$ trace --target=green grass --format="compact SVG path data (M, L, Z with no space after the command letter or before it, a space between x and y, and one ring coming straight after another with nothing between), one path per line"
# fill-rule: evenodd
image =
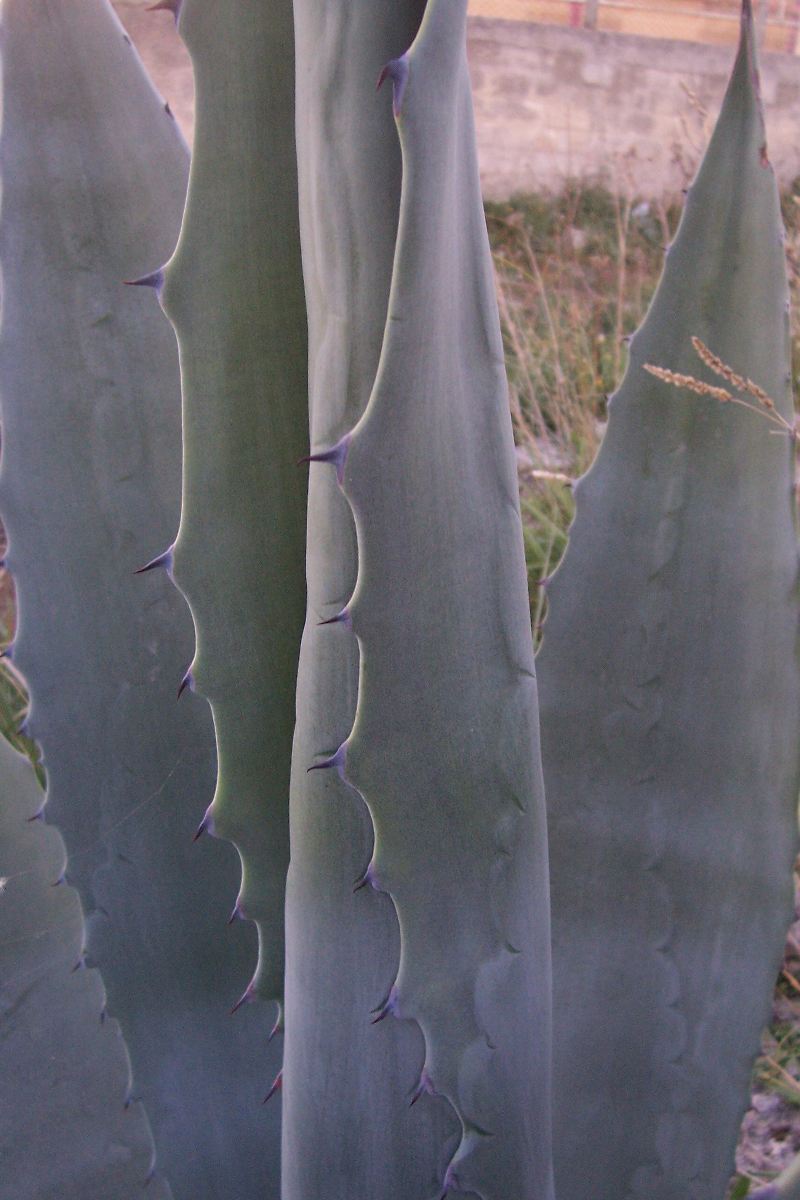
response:
M20 751L29 756L34 764L40 783L44 786L45 780L36 743L19 731L28 711L28 696L23 681L8 660L4 659L0 662L0 734ZM3 566L0 570L0 649L9 646L13 640L16 623L15 593L12 578ZM4 531L0 524L0 555L4 555L6 545Z
M511 405L521 465L520 480L533 613L538 625L543 603L538 581L552 571L564 550L566 530L573 514L569 485L552 475L575 478L587 469L595 455L605 420L607 399L623 372L627 354L626 339L640 322L657 282L665 245L678 221L676 208L641 208L604 190L570 185L559 196L519 198L506 204L487 204L487 221L498 277L498 292L507 357Z

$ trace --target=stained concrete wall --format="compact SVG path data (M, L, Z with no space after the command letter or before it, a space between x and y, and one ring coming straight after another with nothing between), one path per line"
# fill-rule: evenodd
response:
M687 183L720 105L735 52L732 48L482 18L471 19L469 49L475 99L479 149L485 195L501 200L516 192L558 188L567 178L601 179L644 197L677 191ZM769 153L780 179L788 183L800 174L800 59L787 54L762 55L762 94L765 104Z
M485 194L499 200L519 192L559 188L566 179L602 180L646 198L676 192L688 182L721 101L735 51L729 48L570 28L482 18L470 18L469 53L474 88L480 161ZM147 0L115 0L115 5L160 90L191 140L194 113L191 67L170 13L142 11ZM800 58L788 55L763 55L762 92L765 100L770 156L782 181L789 182L800 174Z

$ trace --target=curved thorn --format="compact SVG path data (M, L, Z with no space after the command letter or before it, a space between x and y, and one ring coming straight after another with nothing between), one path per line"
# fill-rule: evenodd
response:
M444 1190L438 1200L446 1200L446 1198L451 1189L455 1189L459 1190L459 1184L456 1176L454 1173L451 1164L446 1171L444 1181Z
M362 889L368 884L372 887L377 890L377 886L375 874L372 862L370 862L362 875L354 882L353 889L353 894Z
M387 78L391 79L393 90L393 114L395 118L399 117L409 74L409 61L407 53L398 58L390 61L384 65L377 80L376 91L380 89Z
M242 1006L252 1001L254 997L254 984L252 980L243 993L230 1010L230 1015L234 1015Z
M0 651L0 658L5 659L8 661L13 662L14 656L14 648L13 643L10 643Z
M234 924L237 919L243 919L243 915L239 905L239 901L237 900L227 921L227 925L230 926Z
M343 743L334 754L330 756L318 763L310 765L307 769L307 773L318 770L323 770L335 768L341 777L345 765L346 757L345 743Z
M335 466L338 484L343 484L344 470L351 436L347 434L327 450L309 454L298 459L296 465L315 463L329 463Z
M191 666L186 672L180 683L177 693L177 699L179 699L187 688L193 691L194 689L194 681Z
M210 806L197 828L191 841L196 842L204 833L209 832L213 837L215 833L214 822L211 813L211 806Z
M281 1009L267 1039L268 1043L272 1041L275 1036L283 1033L284 1029L283 1020L283 1013Z
M329 618L317 621L317 626L327 626L337 624L344 624L348 629L352 627L351 617L347 606L346 606L333 616Z
M123 283L128 286L140 286L153 288L159 298L163 289L165 279L163 268L159 268L153 272L133 280L124 280Z
M433 1084L427 1071L423 1066L419 1081L412 1095L410 1102L409 1107L413 1107L423 1094L433 1095L434 1091Z
M44 805L42 805L33 815L27 818L27 822L29 823L37 821L44 821Z
M172 573L173 565L173 548L172 546L134 571L134 574L139 575L158 568L165 568L170 575Z
M390 1013L394 1015L397 1009L397 985L392 985L386 1001L376 1009L371 1011L375 1014L371 1023L374 1025L385 1019Z
M271 1099L274 1094L282 1088L283 1070L278 1072L278 1073L262 1103L265 1104Z

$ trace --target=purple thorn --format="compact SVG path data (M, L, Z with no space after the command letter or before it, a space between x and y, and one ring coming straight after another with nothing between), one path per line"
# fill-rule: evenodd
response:
M71 969L71 973L75 973L80 970L85 969L86 965L85 958L85 952L84 950L75 965Z
M368 884L372 887L377 890L377 883L374 868L371 861L365 871L355 882L353 888L353 893L355 893L363 888Z
M9 643L0 653L0 657L9 661L13 661L14 655L14 650L13 643Z
M348 608L346 606L332 617L316 622L318 626L327 626L335 624L342 624L349 629L353 626Z
M172 13L177 24L181 8L182 0L155 0L155 2L146 6L146 11L168 11Z
M387 78L391 79L393 88L393 113L395 118L399 117L409 74L409 64L408 53L389 61L382 69L377 81L376 90L380 89Z
M346 434L332 447L327 450L316 453L312 453L297 460L297 466L308 463L329 463L335 466L337 479L340 486L342 485L346 460L350 442L350 435Z
M37 821L44 821L44 805L42 805L34 814L26 819L29 823Z
M213 836L215 835L214 822L211 813L211 807L210 805L197 828L191 841L196 842L204 833L208 832Z
M63 873L51 884L52 887L56 887L60 886L64 884L66 878L65 873L61 872Z
M446 1171L444 1181L444 1189L439 1200L446 1200L448 1193L451 1189L459 1189L460 1186L451 1164Z
M146 1187L152 1182L155 1177L156 1173L156 1169L153 1165L148 1172L144 1180L143 1186Z
M165 568L170 576L173 568L173 548L171 545L167 550L163 552L133 572L137 575L142 574L158 568Z
M141 286L154 288L159 299L163 289L165 277L163 268L156 269L156 271L133 280L124 280L123 283L129 286Z
M273 1026L267 1040L269 1044L277 1034L283 1033L283 1016L280 1012Z
M378 1009L372 1010L375 1015L370 1023L374 1025L385 1019L390 1013L395 1015L397 1010L397 986L393 984L386 1000Z
M230 1015L234 1015L242 1006L252 1001L254 997L255 989L254 981L251 981L239 999L233 1006L230 1011Z
M100 1024L104 1024L107 1018L107 1010L104 1006L100 1013Z
M237 900L228 919L227 924L229 926L233 925L237 919L243 918L243 915L239 905L239 901Z
M271 1099L274 1094L282 1088L283 1074L282 1069L277 1075L262 1103L265 1104Z
M187 688L192 691L194 690L194 680L191 667L189 667L181 681L177 693L177 699L179 699Z
M423 1094L433 1095L435 1090L431 1079L426 1069L423 1067L419 1081L412 1095L410 1102L409 1107L413 1107Z
M307 769L307 773L318 770L323 770L331 768L335 768L341 777L345 765L346 757L345 743L343 743L334 754L330 756L318 763L312 765Z

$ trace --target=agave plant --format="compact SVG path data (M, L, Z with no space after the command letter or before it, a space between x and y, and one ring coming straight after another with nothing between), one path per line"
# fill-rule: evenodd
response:
M790 906L798 768L797 598L786 286L775 180L766 155L749 7L723 110L612 413L601 456L581 486L568 553L552 584L541 661L542 749L517 487L500 333L477 171L465 50L466 0L284 0L254 9L240 0L170 3L195 63L197 133L179 237L188 155L105 0L3 0L3 320L0 347L4 450L0 495L21 608L12 661L31 687L30 731L41 746L48 784L46 810L28 767L11 749L0 752L5 1095L0 1140L12 1200L173 1196L177 1200L424 1200L461 1195L488 1200L722 1200ZM227 849L194 831L235 843L243 865L240 884ZM552 1018L549 856L552 860L554 1022Z

